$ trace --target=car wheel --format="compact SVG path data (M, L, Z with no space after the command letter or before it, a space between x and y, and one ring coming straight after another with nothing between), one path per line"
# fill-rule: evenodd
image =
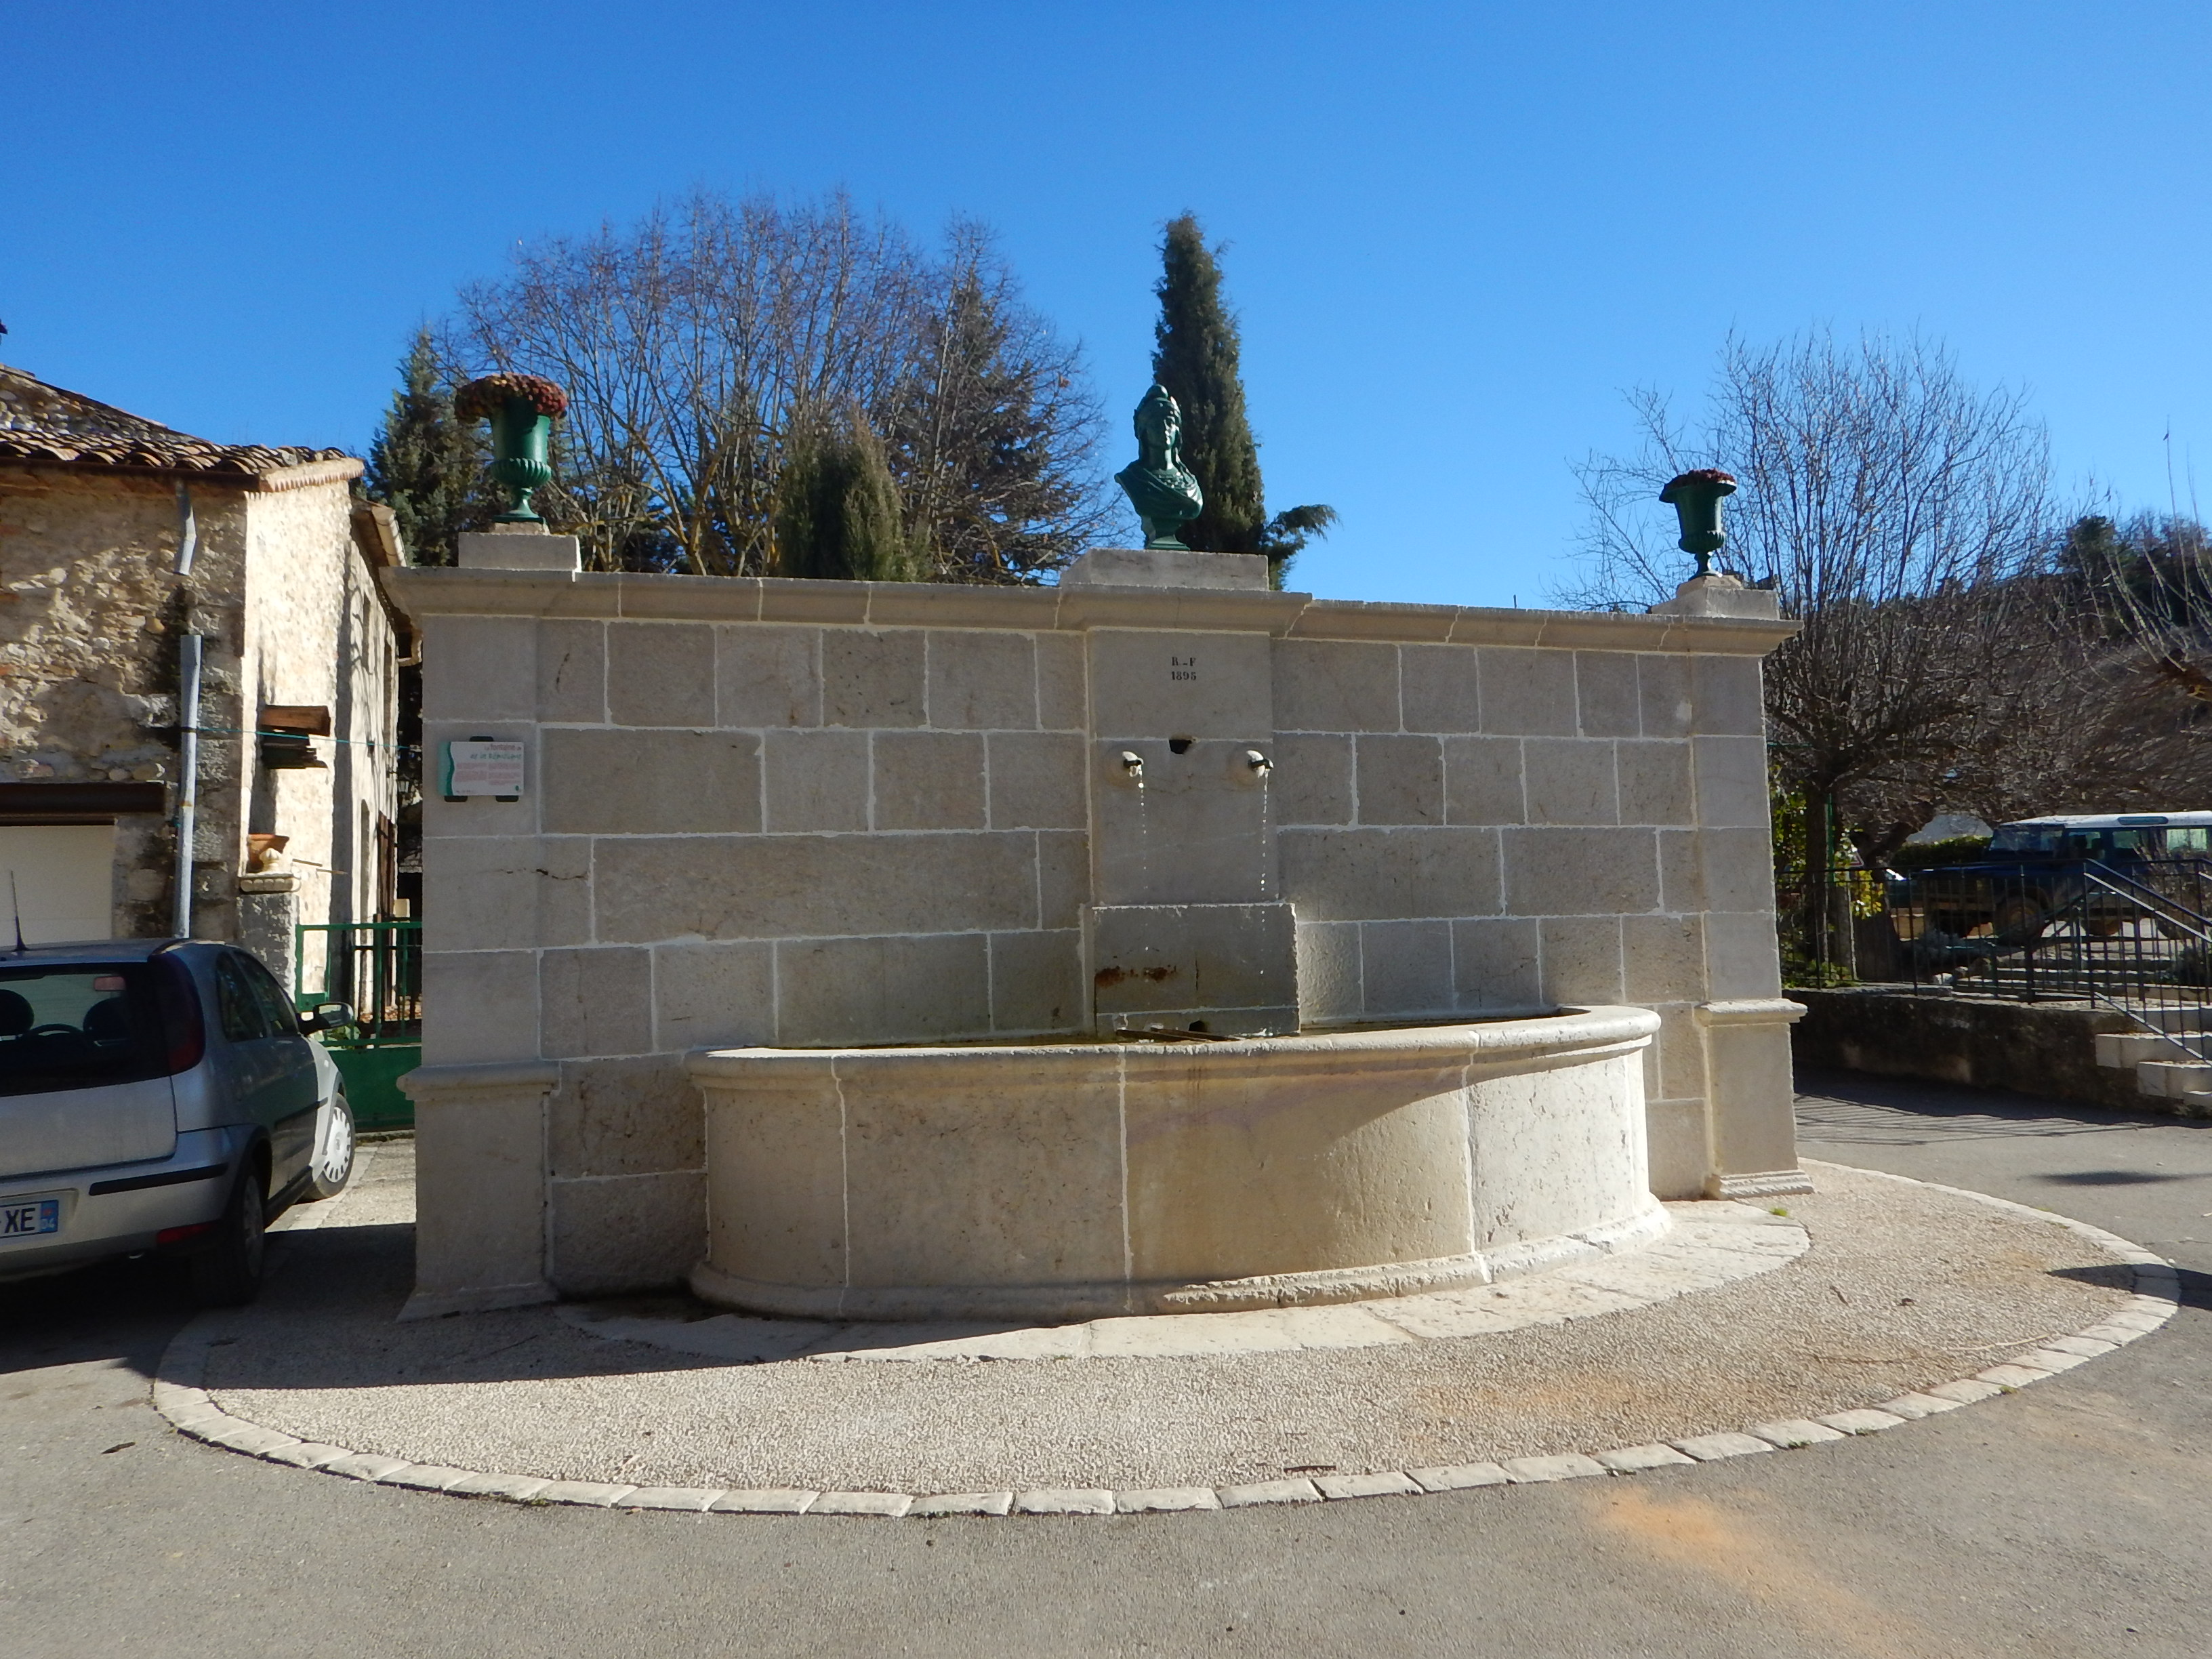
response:
M250 1159L240 1175L210 1244L191 1260L194 1295L204 1304L215 1306L240 1306L254 1300L262 1283L266 1249L265 1197L258 1168Z
M309 1201L320 1201L337 1197L348 1187L353 1172L356 1152L356 1129L349 1106L342 1087L333 1091L312 1163L308 1187L303 1196Z

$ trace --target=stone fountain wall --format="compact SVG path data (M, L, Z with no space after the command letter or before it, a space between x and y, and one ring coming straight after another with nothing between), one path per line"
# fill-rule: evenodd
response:
M1662 1197L1790 1187L1795 1169L1787 1039L1773 930L1759 662L1792 625L1755 617L1601 615L1328 602L1255 589L1162 586L1158 569L1104 570L1123 582L1004 590L465 568L391 573L425 641L426 740L518 738L528 758L520 799L427 803L425 1069L415 1076L422 1166L418 1311L672 1284L701 1257L706 1229L702 1107L681 1056L710 1046L823 1047L1079 1036L1127 1024L1250 1031L1531 1013L1565 1005L1642 1005L1661 1016L1644 1073L1652 1186Z

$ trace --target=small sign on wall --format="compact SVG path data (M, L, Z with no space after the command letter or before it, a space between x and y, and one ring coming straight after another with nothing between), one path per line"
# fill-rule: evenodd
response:
M518 800L523 793L525 744L519 741L473 738L451 741L445 745L444 786L441 793L450 801L488 795L501 800Z

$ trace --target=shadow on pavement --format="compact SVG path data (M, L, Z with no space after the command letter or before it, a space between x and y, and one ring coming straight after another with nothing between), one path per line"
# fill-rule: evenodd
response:
M2063 1185L2102 1186L2133 1185L2207 1178L2199 1175L2138 1170L2103 1170L2041 1174L2030 1178Z
M2212 1274L2186 1267L2178 1267L2179 1288L2177 1301L2181 1307L2196 1310L2212 1310ZM2122 1290L2133 1289L2132 1271L2124 1267L2099 1267L2056 1269L2053 1276Z
M1800 1069L1796 1080L1796 1113L1801 1139L1869 1145L1921 1145L1978 1138L2049 1137L2126 1130L2154 1130L2191 1126L2194 1121L2164 1114L2126 1113L2025 1095L1910 1079L1887 1079L1861 1073Z
M413 1285L413 1226L403 1222L349 1225L340 1223L287 1235L263 1296L237 1321L235 1340L218 1340L210 1365L210 1385L244 1389L309 1389L489 1382L715 1369L731 1361L586 1334L544 1305L398 1323L397 1317Z
M59 1275L0 1284L0 1376L88 1362L117 1359L149 1376L170 1337L198 1311L184 1274L176 1261L143 1258L105 1262Z

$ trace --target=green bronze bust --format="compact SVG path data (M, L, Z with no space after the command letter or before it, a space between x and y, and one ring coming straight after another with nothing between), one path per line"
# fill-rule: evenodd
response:
M1139 451L1139 459L1115 476L1141 521L1146 548L1189 551L1176 532L1203 511L1204 495L1197 478L1183 464L1181 453L1181 413L1174 398L1156 382L1134 410L1133 425Z

